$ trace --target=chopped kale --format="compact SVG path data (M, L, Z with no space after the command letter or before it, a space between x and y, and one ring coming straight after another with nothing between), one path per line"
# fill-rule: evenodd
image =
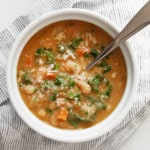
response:
M99 74L97 74L97 76L96 74L94 78L93 76L93 78L89 83L91 86L93 91L98 92L100 83L104 80L104 79L103 75Z
M48 108L46 108L46 112L50 114L51 116L53 112L51 112L53 111Z
M89 56L89 53L84 53L84 58L89 58L90 54Z
M36 57L40 57L44 56L47 57L47 64L51 64L54 60L54 57L51 49L47 49L42 47L42 48L37 49L35 55Z
M40 100L36 97L35 96L32 100L35 102L39 101Z
M55 81L55 85L59 86L64 83L64 79L60 76L57 76Z
M103 73L105 73L109 72L112 68L112 66L110 65L108 65L104 67L104 69Z
M103 69L103 73L105 73L109 72L112 68L113 67L106 62L107 61L102 61L101 63L96 66L104 68Z
M75 82L71 77L68 82L68 86L70 87L74 87L75 86Z
M78 126L78 121L72 120L68 120L69 123L75 128L79 127Z
M73 99L77 101L80 101L81 99L81 95L79 94L75 94L77 95L74 95Z
M59 65L55 63L54 62L54 66L53 70L58 70L59 69Z
M57 48L58 52L63 53L67 50L67 46L65 44L61 43L60 42L57 46Z
M57 92L54 92L50 97L49 95L49 99L52 101L56 101L57 96Z
M53 87L53 82L49 80L45 80L43 84L42 85L42 89L47 90Z
M100 99L103 100L104 99L108 99L112 91L112 84L109 82L107 86L104 90L100 95Z
M32 84L32 81L29 75L30 73L26 71L25 71L22 77L22 80L23 84Z
M95 103L97 110L106 109L107 108L107 104L105 102L101 101Z
M86 97L87 101L88 100L93 104L100 101L99 100L99 99L95 97L89 95L87 96Z
M102 102L101 97L97 97L97 98L90 96L86 96L86 99L90 101L91 103L92 104L96 106L97 110L106 109L107 108L107 104L103 101Z
M44 55L46 48L42 48L44 47L37 49L35 55L36 56L40 56Z
M79 38L75 39L70 43L69 48L72 48L70 49L75 50L78 46L83 40L82 38Z
M74 95L71 91L70 93L69 91L68 96L70 99L73 99Z
M72 99L76 101L80 101L81 99L81 95L79 94L75 94L71 92L68 93L68 98Z
M86 116L81 116L77 114L75 114L76 119L80 119L78 120L86 122L91 122L95 120L95 112L93 115L89 117L90 116L84 115Z
M34 95L38 90L36 87L33 92Z
M92 48L90 53L92 57L96 58L100 53L99 51L94 48Z
M105 61L103 61L99 64L97 65L100 67L104 67L108 66L108 63Z
M108 97L110 96L112 89L112 85L110 83L109 85L104 92L104 95Z
M68 119L69 120L71 120L77 122L83 121L84 122L91 122L95 120L95 113L91 116L90 117L84 113L84 116L82 116L77 113L72 111L73 112L69 112Z

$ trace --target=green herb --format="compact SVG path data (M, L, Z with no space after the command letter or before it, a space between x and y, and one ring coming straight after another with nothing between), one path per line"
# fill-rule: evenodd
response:
M95 103L96 107L98 110L105 109L107 108L107 104L102 101L98 102Z
M52 52L48 52L47 55L48 59L47 57L47 64L51 64L52 63L54 59L53 54Z
M68 120L71 121L79 123L80 121L87 122L91 122L95 120L95 113L92 114L94 115L88 116L90 115L86 113L85 115L85 111L83 115L85 116L82 116L75 112L71 109L71 110L68 115Z
M103 75L99 74L95 75L95 76L89 83L91 86L93 91L98 92L99 86L100 84L104 79Z
M109 81L109 83L104 91L100 94L100 98L101 100L106 99L108 99L112 91L112 85Z
M67 46L62 43L59 43L57 46L57 48L58 52L63 53L66 51L67 47Z
M95 112L93 115L89 117L90 116L84 116L84 117L77 114L75 114L75 118L81 121L87 122L91 122L95 120Z
M103 70L104 68L103 73L109 72L112 68L113 67L106 62L107 61L102 61L101 63L96 66L98 66L103 68Z
M110 84L107 88L104 93L105 96L109 97L111 93L112 89L112 85Z
M99 100L99 99L91 96L89 95L87 96L86 97L87 101L88 100L93 104L100 101Z
M84 53L84 58L89 58L89 54L88 53Z
M56 101L57 96L57 92L53 93L50 97L49 95L49 98L51 101Z
M48 108L46 108L46 112L48 112L51 116L53 112L51 112L53 111Z
M70 120L67 121L74 127L77 128L78 126L78 121Z
M53 62L54 58L53 54L51 49L47 49L42 47L42 48L37 49L36 53L35 54L36 57L40 57L45 56L47 57L47 64L51 64Z
M107 73L108 72L112 69L112 66L110 65L106 66L105 65L103 73Z
M88 116L89 113L87 112L85 112L85 116Z
M83 40L82 38L76 38L78 39L74 39L69 46L69 48L72 48L70 49L75 50L78 46Z
M80 101L81 99L81 95L79 94L73 94L71 91L69 94L68 92L68 96L71 100L72 99L76 101Z
M36 87L33 91L33 94L35 94L38 90Z
M45 80L43 84L42 85L42 89L47 90L53 87L53 82L49 80Z
M107 108L107 104L103 102L101 102L101 107L102 109L106 109Z
M70 87L74 87L75 86L75 82L71 77L68 82L68 86Z
M32 84L32 81L29 75L29 72L25 71L22 77L22 80L23 84Z
M69 91L68 96L70 99L73 99L74 95L71 91L70 93Z
M64 83L64 79L62 77L58 76L57 76L55 80L55 85L59 86Z
M96 58L100 53L99 51L94 48L92 48L90 53L92 57Z
M35 102L39 101L40 100L36 97L34 97L33 100Z
M74 95L73 99L77 101L80 101L81 99L81 95L79 94L75 94L77 95Z
M108 63L105 61L103 61L99 64L97 65L100 67L104 67L108 66Z
M35 56L42 56L45 52L46 48L40 48L36 50Z
M53 70L58 70L59 69L59 65L55 63L54 66Z
M106 109L107 108L107 104L100 99L102 98L97 98L90 96L85 97L93 104L95 105L98 110L101 109Z

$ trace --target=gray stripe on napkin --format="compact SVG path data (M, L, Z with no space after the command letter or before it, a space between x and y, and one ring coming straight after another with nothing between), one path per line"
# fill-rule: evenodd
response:
M113 21L122 28L141 7L148 0L136 0L136 2L133 0L108 0L110 1L102 0L49 0L40 0L33 8L29 10L28 14L21 16L14 21L7 29L3 30L0 34L0 149L3 150L43 150L48 150L50 149L55 150L59 149L66 150L117 150L120 146L135 130L138 126L149 113L150 111L150 66L150 48L149 44L150 36L150 29L149 27L145 29L137 35L130 40L133 49L138 59L138 63L139 67L140 75L139 87L137 93L134 103L131 109L124 119L113 130L99 138L96 139L89 142L80 143L72 144L63 143L51 140L44 137L38 134L31 129L19 118L11 104L8 95L6 85L6 66L8 58L9 52L13 43L22 30L32 21L39 17L47 12L59 9L66 8L77 8L88 9L96 12L105 16Z

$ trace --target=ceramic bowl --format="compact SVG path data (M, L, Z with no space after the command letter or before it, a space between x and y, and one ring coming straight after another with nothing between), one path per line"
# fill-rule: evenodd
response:
M80 20L92 23L106 31L110 36L115 37L119 32L118 27L109 20L102 16L98 14L94 13L90 11L78 9L66 9L64 10L60 10L48 13L42 16L31 23L23 30L16 40L11 50L7 67L7 80L8 92L12 103L15 109L18 114L27 125L37 132L48 138L59 141L66 142L81 142L91 140L99 137L105 134L110 131L120 123L125 116L129 110L133 102L136 93L138 80L137 63L136 58L128 42L124 43L120 46L126 63L127 71L127 82L125 90L122 98L119 104L116 108L111 115L101 122L96 125L86 129L78 130L65 130L56 128L45 123L40 120L34 115L30 111L25 104L20 95L17 85L17 80L16 76L18 60L21 53L25 45L30 38L37 32L46 26L55 22L66 20Z

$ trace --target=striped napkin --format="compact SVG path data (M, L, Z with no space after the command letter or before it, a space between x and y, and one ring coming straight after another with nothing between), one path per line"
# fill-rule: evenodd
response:
M145 117L150 111L150 46L150 28L148 27L136 35L130 40L132 48L134 51L138 59L138 63L140 74L139 86L134 103L131 109L123 120L110 132L94 140L87 142L73 144L73 143L68 144L55 141L46 138L38 134L31 129L19 118L11 104L7 92L5 74L6 76L6 66L10 50L16 38L25 27L31 22L40 16L47 12L52 11L59 9L66 8L77 8L88 9L96 12L108 18L117 24L121 28L125 27L124 26L133 16L147 1L147 0L94 0L40 0L28 13L18 18L7 28L3 30L0 34L0 149L3 150L50 150L48 149L55 150L57 149L68 150L117 150L124 141L129 137L142 121Z

